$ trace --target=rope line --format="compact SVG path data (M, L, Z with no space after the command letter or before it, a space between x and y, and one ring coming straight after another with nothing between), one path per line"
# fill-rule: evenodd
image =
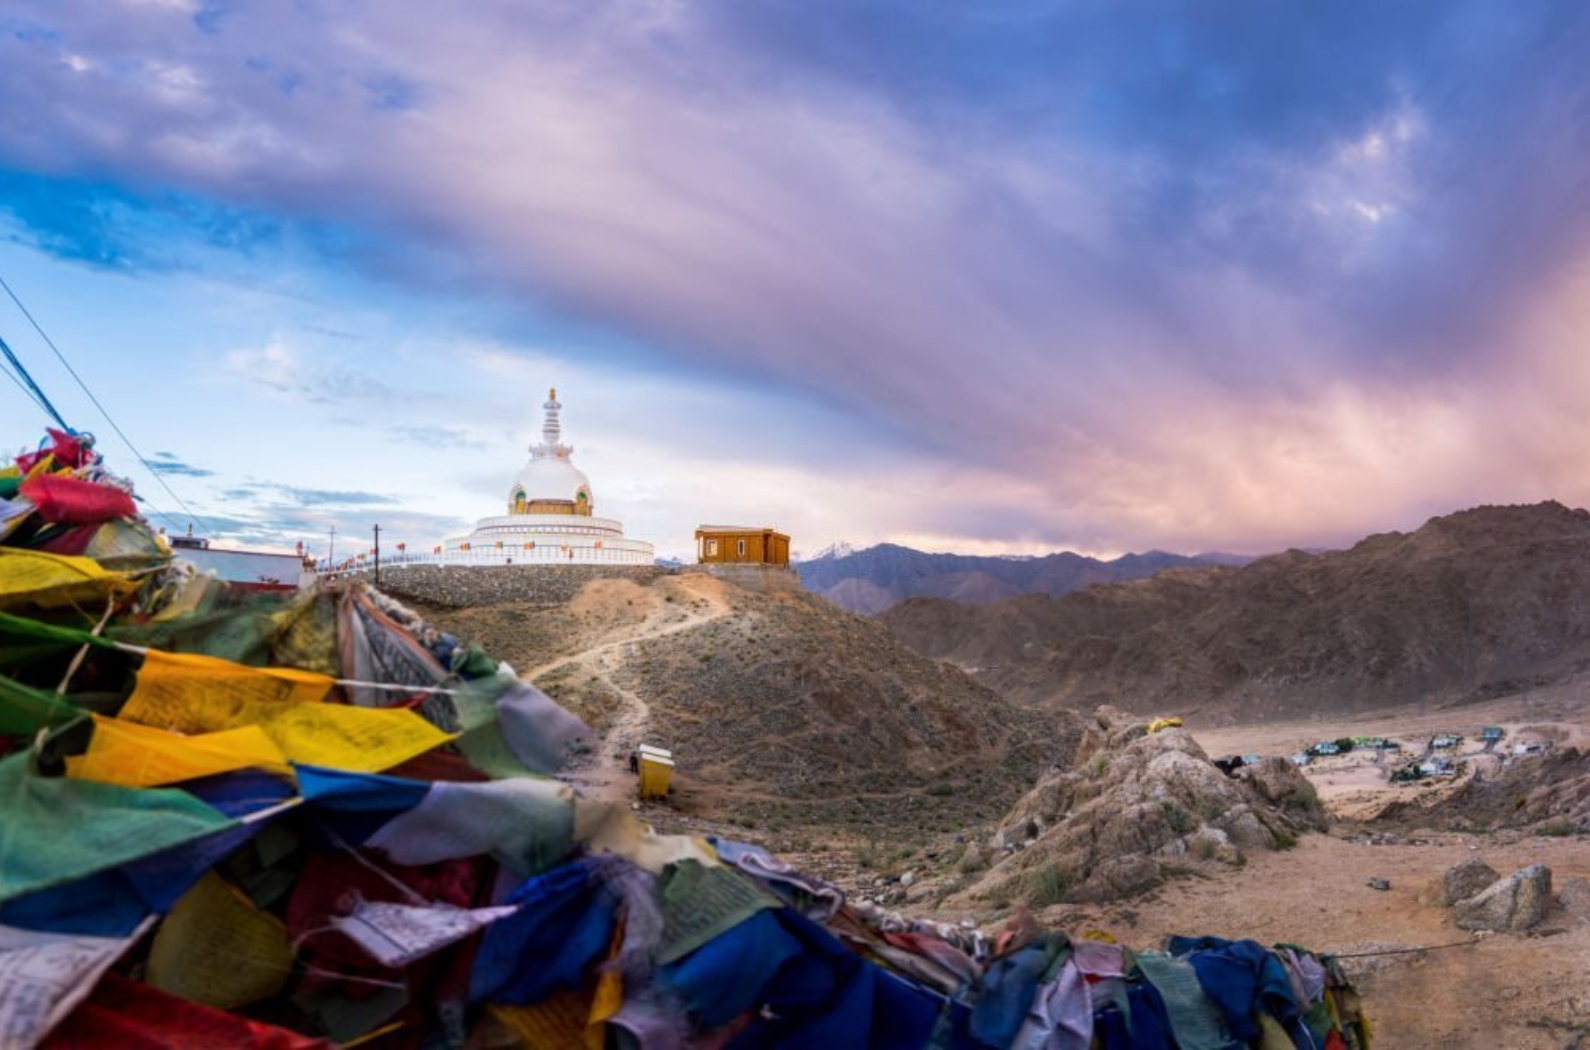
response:
M24 390L41 410L51 417L63 430L70 434L76 434L75 430L67 424L62 416L39 387L3 338L0 338L0 351L20 376L11 376Z
M25 397L43 412L48 413L38 401L33 392L12 370L4 361L0 361L0 372L4 373L9 380L21 390Z
M1480 943L1481 938L1472 937L1465 940L1430 946L1393 949L1351 953L1319 953L1338 959L1345 959L1404 954L1438 950L1463 946L1470 946Z
M0 285L102 416L154 479L206 534L214 534L203 520L181 499L120 427L27 308L4 278L0 275ZM49 411L68 432L76 434L50 406ZM21 366L7 347L4 352L21 371ZM43 405L50 405L46 398ZM39 391L40 399L45 396Z

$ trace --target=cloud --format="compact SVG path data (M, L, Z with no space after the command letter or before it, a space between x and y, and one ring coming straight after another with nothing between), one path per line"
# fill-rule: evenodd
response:
M324 359L313 359L285 341L276 340L262 347L233 349L224 355L223 364L226 375L234 381L255 385L291 399L320 404L331 404L351 401L374 402L392 402L400 397L390 385L362 371L322 363Z
M320 506L337 506L341 507L358 506L391 505L399 502L395 497L383 494L355 491L344 491L284 488L284 492L301 506L309 507Z
M432 448L442 448L473 451L484 451L490 447L487 442L463 428L433 425L411 425L387 427L387 433L397 439Z
M1582 264L1590 226L1590 143L1580 65L1590 41L1590 14L1577 4L1428 3L1139 12L1085 5L828 5L482 4L446 21L390 5L98 8L20 2L0 43L0 160L67 186L113 171L118 187L12 212L49 250L123 268L152 264L123 233L159 199L208 202L176 215L212 244L270 242L282 223L359 231L315 249L419 290L480 289L647 349L651 364L756 389L777 389L921 458L923 472L978 479L992 515L944 518L925 496L915 506L923 528L1121 543L1245 546L1353 524L1517 478L1482 438L1491 430L1522 433L1528 408L1576 389L1572 358L1524 342L1568 307L1555 279ZM231 374L283 397L314 402L393 400L393 383L283 340L227 355ZM396 428L419 441L446 439L428 420ZM1498 382L1520 395L1504 407L1484 396ZM1551 457L1523 437L1508 447Z
M244 486L224 490L219 494L228 500L257 503L270 506L274 509L291 508L319 508L323 507L346 508L389 505L399 502L396 497L387 494L354 490L333 490L297 487L276 482L255 482Z
M273 514L266 516L205 514L204 521L216 546L271 550L294 550L299 542L304 543L306 550L323 558L331 547L344 554L370 548L374 538L368 522L323 513ZM393 550L398 542L406 543L411 551L426 549L430 538L464 532L462 521L443 515L400 512L382 515L382 551Z
M155 474L200 478L215 476L215 471L195 466L182 460L170 452L162 451L156 453L150 461L150 467Z

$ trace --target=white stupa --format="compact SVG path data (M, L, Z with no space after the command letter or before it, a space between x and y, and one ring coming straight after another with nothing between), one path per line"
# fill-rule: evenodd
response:
M621 521L594 516L594 501L588 477L571 462L572 447L561 443L560 408L554 387L544 405L545 413L541 443L530 447L531 459L518 473L509 489L506 515L482 518L469 535L445 540L441 559L450 563L491 565L528 564L590 565L595 564L652 564L655 556L653 543L624 537Z

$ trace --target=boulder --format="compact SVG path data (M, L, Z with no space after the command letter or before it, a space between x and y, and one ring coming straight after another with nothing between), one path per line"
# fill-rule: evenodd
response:
M1278 843L1276 837L1248 804L1239 804L1229 810L1218 819L1217 826L1240 848L1255 848L1274 849Z
M1430 886L1421 897L1422 902L1449 907L1459 902L1476 896L1498 881L1500 877L1498 872L1478 857L1471 857L1452 867L1432 881Z
M1497 881L1476 896L1457 902L1454 908L1457 925L1463 929L1519 932L1527 930L1540 923L1551 901L1551 870L1544 865L1536 864L1523 869L1504 879Z
M1241 851L1225 831L1210 825L1205 825L1192 835L1188 836L1185 842L1185 851L1200 859L1213 860L1232 865L1239 865L1243 860Z
M1073 900L1091 902L1111 901L1144 892L1159 885L1163 879L1162 869L1156 861L1140 854L1127 854L1107 861L1097 867L1092 874L1072 895Z

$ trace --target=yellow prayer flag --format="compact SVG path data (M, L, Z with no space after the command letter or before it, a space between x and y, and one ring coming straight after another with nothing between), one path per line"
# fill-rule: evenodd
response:
M123 720L191 733L209 733L249 726L259 727L289 761L359 772L379 772L454 739L412 711L398 708L365 708L333 703L295 703L241 696L224 686L211 686L208 692L198 688L174 688L145 693L139 686L119 713Z
M342 704L298 704L276 711L261 726L292 761L357 772L380 772L452 740L455 736L442 731L420 716L406 709L365 708Z
M560 989L548 998L531 1005L492 1004L489 1008L495 1017L518 1037L522 1045L533 1050L560 1050L587 1045L588 1027L591 1023L591 992ZM605 1035L605 1024L598 1024L597 1035Z
M329 676L288 668L254 668L211 656L150 650L145 654L133 691L121 715L132 720L187 732L204 732L248 723L234 721L224 725L212 724L175 724L166 714L192 708L196 700L208 701L204 706L233 706L260 703L308 703L322 700L336 682Z
M621 919L615 923L608 951L607 959L610 964L601 968L595 987L584 1041L586 1050L604 1050L606 1043L606 1022L621 1011L623 1003L623 981L621 967L616 964L622 948L625 932L625 922Z
M135 689L119 713L121 720L187 733L210 733L250 726L258 727L289 761L359 772L380 772L455 738L409 710L398 708L366 708L320 701L335 683L331 677L294 669L255 669L213 657L149 651L139 672Z
M74 604L97 604L112 596L124 596L138 589L140 583L122 574L106 571L95 559L16 548L0 548L0 609L32 605L50 607Z
M278 994L292 973L294 953L283 921L262 911L228 882L212 870L180 898L160 926L151 945L146 974L147 983L166 992L222 1010L233 1010Z
M192 736L96 715L94 734L84 755L66 757L67 776L133 787L153 787L249 767L290 774L286 757L259 726L245 726L234 729Z

